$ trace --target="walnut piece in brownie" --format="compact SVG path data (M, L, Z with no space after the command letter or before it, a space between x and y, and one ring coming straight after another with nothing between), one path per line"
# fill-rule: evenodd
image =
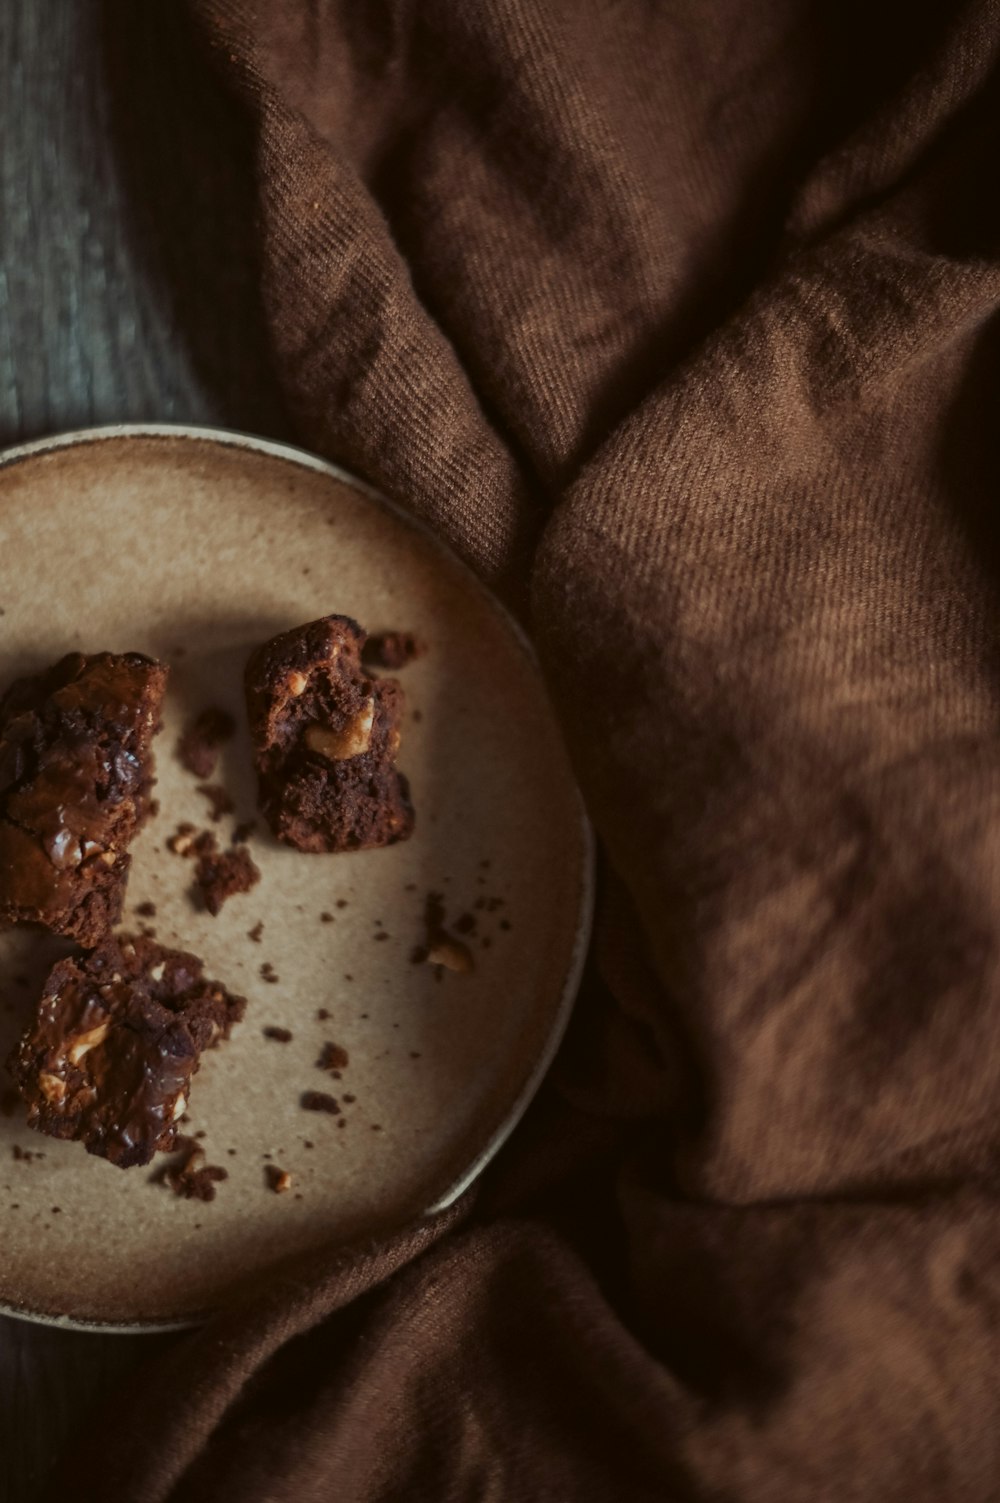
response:
M226 711L216 707L209 707L201 712L193 721L186 725L178 741L176 750L178 758L186 769L202 781L207 781L212 775L217 765L222 745L234 735L236 722Z
M238 846L225 851L209 849L199 856L196 869L195 880L201 892L205 907L211 915L217 916L225 902L232 896L250 891L260 879L260 873L246 846Z
M124 935L108 940L90 954L59 961L48 975L34 1022L8 1060L9 1069L28 1108L28 1125L57 1138L81 1140L88 1151L124 1168L148 1162L156 1151L173 1148L201 1054L227 1037L245 1010L245 998L232 995L220 983L204 978L202 962L193 955L163 948L149 938Z
M158 727L168 668L138 653L85 655L74 652L43 673L14 682L0 701L0 920L39 923L88 947L97 944L120 917L130 862L127 847L147 817L153 780L151 744Z
M258 774L260 808L277 839L305 852L338 852L386 846L410 837L415 823L407 781L396 769L404 695L396 680L372 678L360 664L365 631L349 617L331 615L275 637L254 652L247 665L245 680L248 713Z

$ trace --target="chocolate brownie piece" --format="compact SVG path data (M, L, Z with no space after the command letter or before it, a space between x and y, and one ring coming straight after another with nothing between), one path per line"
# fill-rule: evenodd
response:
M204 977L202 962L193 955L163 948L147 937L123 936L107 940L90 954L59 961L48 975L34 1022L8 1060L9 1069L28 1108L28 1124L56 1138L81 1140L88 1151L124 1168L149 1162L155 1152L173 1147L202 1052L228 1036L232 1025L242 1017L246 1001Z
M223 905L231 896L249 891L260 879L260 872L250 855L246 846L241 845L226 851L208 850L199 856L196 871L196 883L201 892L206 909L212 916L217 916Z
M260 808L278 839L305 852L335 852L385 846L409 838L415 822L407 781L395 767L404 699L396 680L375 678L362 667L361 654L366 639L363 629L349 617L332 615L279 635L255 651L248 662L245 679L248 714L258 774Z
M130 860L126 849L148 814L153 775L151 744L157 729L169 669L139 653L85 655L74 652L38 675L14 682L0 701L0 920L39 923L88 947L98 943L120 916Z

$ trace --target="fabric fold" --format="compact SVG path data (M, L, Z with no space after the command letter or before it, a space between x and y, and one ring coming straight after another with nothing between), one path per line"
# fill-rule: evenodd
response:
M280 381L303 440L381 487L437 529L525 618L536 640L606 862L594 957L565 1047L535 1107L469 1201L443 1220L256 1294L169 1353L135 1402L84 1496L132 1500L647 1499L771 1503L991 1501L999 1483L1000 1026L1000 537L997 530L1000 218L995 205L1000 5L981 0L918 15L910 7L688 0L660 6L587 0L349 4L191 0L211 52L255 124L263 291Z

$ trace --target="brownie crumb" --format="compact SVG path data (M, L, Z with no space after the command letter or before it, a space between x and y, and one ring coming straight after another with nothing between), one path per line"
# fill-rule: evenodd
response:
M380 1132L383 1130L381 1124L371 1124L371 1130L374 1132Z
M150 820L155 819L159 815L161 807L159 799L151 799L148 806L148 814Z
M336 900L335 907L339 909L345 909L348 905L348 900L341 898Z
M206 798L210 806L210 817L214 823L220 822L224 815L232 813L235 808L233 800L228 792L222 785L204 783L198 785L197 791Z
M51 1209L51 1214L61 1214L61 1207L57 1206L53 1206Z
M292 1177L289 1172L272 1163L265 1166L265 1181L269 1188L276 1193L285 1193L292 1187Z
M343 1117L340 1117L336 1125L338 1129L346 1128L347 1124L347 1120Z
M20 1103L20 1095L14 1090L9 1089L0 1094L0 1115L6 1118L13 1116Z
M410 957L412 963L417 964L426 962L435 967L439 981L444 968L460 974L466 974L474 970L474 962L471 952L465 944L449 933L445 926L446 915L442 894L432 891L427 894L424 914L425 936L424 941L413 948Z
M389 933L385 931L380 931L373 936L374 941L387 941L390 937Z
M418 1059L422 1057L421 1053L418 1051L410 1051L409 1057L412 1059Z
M317 1020L321 1021L325 1021L329 1019L331 1015L330 1011L325 1008L318 1008L316 1015Z
M338 1071L346 1067L349 1062L348 1051L338 1044L326 1041L316 1062L317 1067L325 1070Z
M201 1144L193 1139L181 1137L177 1139L178 1152L173 1161L156 1171L151 1177L152 1182L165 1184L178 1197L206 1202L214 1200L217 1194L216 1185L228 1178L228 1171L221 1166L205 1163L205 1150Z
M42 1152L25 1149L17 1144L13 1144L11 1151L13 1161L30 1163L37 1159L45 1158Z
M196 777L203 779L210 778L218 763L221 747L235 732L235 720L225 711L211 706L200 713L184 730L177 743L177 755L183 766Z
M231 897L251 890L260 879L260 871L244 846L225 852L206 852L199 856L196 872L196 883L201 892L205 908L213 916L218 915L224 903Z
M196 827L187 821L178 824L173 835L166 841L166 848L171 852L186 857L192 854Z
M362 655L364 665L391 671L401 669L426 652L426 644L412 632L396 630L375 634L367 639Z
M331 923L335 921L333 914L327 911L323 911L320 915L321 922L325 924Z
M342 1098L343 1102L347 1104L353 1104L356 1102L356 1098L353 1094L345 1093Z
M258 921L247 933L247 937L252 941L256 943L260 942L263 934L264 926L263 921Z
M262 1030L263 1036L267 1039L282 1043L287 1043L292 1041L293 1037L291 1030L280 1026L272 1025L267 1025Z
M307 1090L300 1096L300 1105L303 1109L335 1115L340 1115L340 1107L336 1099L328 1094L313 1090Z
M506 919L501 919L499 922L499 927L502 931L509 932L512 927L511 923Z
M135 912L142 917L155 917L157 912L155 904L150 901L145 901L137 905Z
M461 915L454 923L455 932L462 934L474 934L477 926L477 919L474 913L466 912Z
M237 1156L237 1150L234 1148L227 1148L227 1155L232 1156Z
M265 961L260 968L259 974L264 981L271 984L275 984L280 981L280 977L275 971L271 962Z
M304 1139L303 1142L303 1147L308 1150L314 1149L314 1143L312 1140Z
M257 827L257 822L251 819L238 824L234 829L231 838L232 845L246 844Z

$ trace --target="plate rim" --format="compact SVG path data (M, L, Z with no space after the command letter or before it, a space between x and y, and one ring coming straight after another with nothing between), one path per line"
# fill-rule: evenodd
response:
M538 656L524 627L455 549L422 519L349 470L298 445L266 438L243 430L197 424L132 422L92 426L44 436L0 449L0 473L18 463L49 452L95 444L117 438L178 438L213 443L263 454L321 473L355 488L419 532L452 561L509 628L542 684L546 683ZM590 944L596 894L596 840L575 776L571 781L577 805L582 849L579 908L569 961L547 1038L504 1118L472 1161L435 1201L412 1219L423 1221L446 1210L467 1191L509 1139L537 1093L565 1035L583 975ZM108 1335L151 1335L200 1327L227 1307L182 1317L116 1322L54 1314L0 1301L0 1316L51 1328Z

